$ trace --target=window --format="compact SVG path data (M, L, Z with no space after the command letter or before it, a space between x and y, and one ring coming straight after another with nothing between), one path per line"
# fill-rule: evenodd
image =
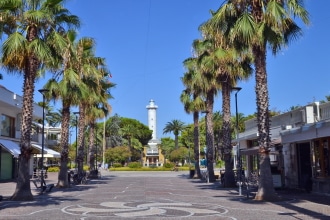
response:
M14 138L15 136L15 119L6 115L1 115L1 136L10 137Z
M57 134L51 133L47 135L47 139L50 140L57 140L58 139Z
M329 177L330 175L329 170L330 172L330 165L329 158L330 160L329 149L329 139L318 139L313 142L314 156L314 175L317 177Z

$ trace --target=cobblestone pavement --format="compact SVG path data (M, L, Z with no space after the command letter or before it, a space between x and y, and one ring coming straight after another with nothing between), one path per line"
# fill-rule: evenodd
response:
M7 199L14 193L16 182L0 183L0 195L5 196L0 203L0 219L103 219L197 219L218 219L239 219L250 220L265 219L270 220L295 219L330 219L330 196L311 194L295 191L277 191L284 201L274 203L266 202L259 202L245 196L239 196L237 189L227 189L221 188L219 183L206 183L196 179L188 179L188 171L170 172L112 172L102 171L102 179L92 180L86 185L73 186L67 189L54 188L51 192L42 194L31 185L35 197L35 201L11 201ZM57 174L50 174L47 183L56 183Z

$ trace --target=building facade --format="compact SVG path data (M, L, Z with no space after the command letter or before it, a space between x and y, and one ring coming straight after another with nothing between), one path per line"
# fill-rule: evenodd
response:
M309 191L323 193L330 193L330 155L329 151L330 133L330 102L323 103L316 102L270 118L271 124L271 150L270 155L273 178L274 187L300 188ZM246 171L247 176L252 171L258 171L258 136L256 119L252 119L245 122L246 128L245 132L239 134L240 153L242 160L242 164Z
M0 85L0 157L0 180L6 180L13 179L17 177L18 165L18 158L20 154L20 141L21 133L20 129L21 119L22 97L10 91L3 86ZM32 152L30 162L30 175L32 176L36 161L35 157L41 157L42 141L42 135L40 125L35 125L32 133L31 142L31 146ZM33 121L42 118L43 108L34 103L33 110ZM59 153L50 149L50 145L44 144L44 155L49 157L56 158L60 157ZM48 140L46 135L48 130L45 127L45 143ZM60 128L55 131L60 133Z

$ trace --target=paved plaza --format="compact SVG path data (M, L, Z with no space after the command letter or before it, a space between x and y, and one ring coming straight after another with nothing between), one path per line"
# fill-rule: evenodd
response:
M0 183L0 194L4 197L0 204L0 219L74 219L178 219L205 219L209 220L216 219L272 220L291 219L299 220L312 219L330 219L330 197L325 195L318 195L295 191L277 191L284 201L274 203L266 202L259 202L245 196L239 196L237 188L227 189L221 188L220 183L207 183L197 179L189 179L188 171L170 172L114 172L102 171L102 179L90 180L87 185L73 186L67 189L59 189L55 188L50 192L42 194L31 185L35 197L35 201L11 201L7 199L13 194L16 184L15 182ZM46 181L50 183L56 183L57 173L51 173Z

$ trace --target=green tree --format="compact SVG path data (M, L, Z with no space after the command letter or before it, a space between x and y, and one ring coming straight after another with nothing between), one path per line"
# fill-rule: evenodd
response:
M242 113L238 113L238 132L240 133L245 131L245 122L247 119L248 118L244 117L244 114ZM235 115L231 117L232 124L236 124L236 115ZM232 138L234 138L235 140L236 136L235 129L232 129Z
M105 130L106 144L106 148L109 148L117 146L121 146L123 142L123 139L120 133L120 131L121 117L117 114L115 114L115 115L111 117L106 121Z
M57 57L52 53L53 49L61 43L61 34L69 25L79 26L79 21L78 17L71 15L69 11L63 7L64 0L8 0L4 1L0 1L0 36L6 35L7 37L2 46L2 63L4 68L13 73L18 73L23 75L23 97L20 146L21 152L19 159L19 165L18 178L15 192L11 198L13 200L33 200L30 186L29 173L29 162L31 154L31 131L32 121L31 117L33 109L33 97L36 79L41 73L41 67L45 67L54 69L54 61Z
M143 124L137 120L133 119L127 118L122 117L120 120L120 130L123 138L126 138L128 141L128 137L134 138L138 139L141 143L143 145L147 145L150 139L151 141L152 137L152 130L149 129L149 127ZM123 129L128 126L130 127L130 130L128 131L123 130Z
M169 159L170 154L175 148L175 142L172 138L168 137L164 137L166 138L161 138L161 143L160 148L165 158L164 164L166 163L166 159Z
M269 100L266 61L267 47L271 48L274 55L284 46L287 46L290 41L297 38L302 34L301 30L295 22L299 17L305 24L309 23L308 13L303 6L303 1L297 0L286 0L282 1L272 0L255 0L249 1L231 0L225 2L214 14L212 22L213 26L233 40L233 43L250 48L253 54L254 59L256 87L255 88L257 103L257 116L259 139L258 138L260 161L260 175L258 191L255 198L258 200L276 200L277 198L273 185L270 167L270 160L269 156L270 146L270 134L269 105Z
M169 157L171 161L175 162L179 162L180 161L183 166L184 164L185 158L186 160L189 154L188 149L185 147L179 147L178 149L174 149L170 154L170 157Z
M167 122L164 129L163 130L163 134L169 133L173 132L173 133L175 137L175 148L178 149L178 137L180 133L185 127L185 126L184 122L175 119L170 122Z
M116 162L124 164L124 163L128 161L128 160L132 155L130 151L128 146L117 146L119 147L110 148L106 150L105 155L106 160L108 163L111 162Z

